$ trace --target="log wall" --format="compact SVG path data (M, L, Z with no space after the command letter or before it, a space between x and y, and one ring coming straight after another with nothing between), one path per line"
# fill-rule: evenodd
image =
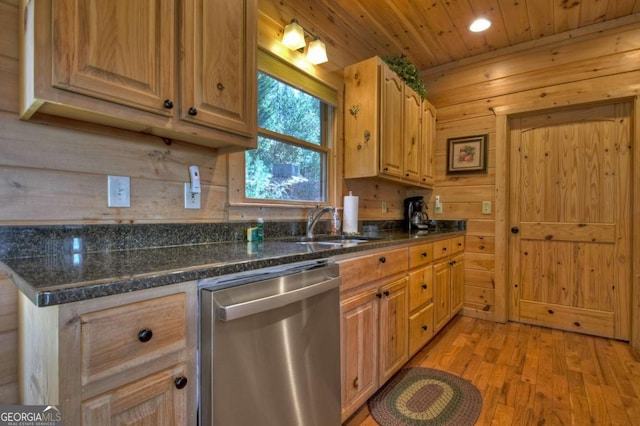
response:
M435 194L440 195L445 207L441 218L469 218L465 259L465 299L464 314L487 319L506 320L505 305L505 262L507 246L507 209L506 178L507 174L506 129L508 115L621 99L632 99L640 94L640 72L638 66L640 55L640 25L635 18L602 24L587 30L555 36L543 42L531 43L445 66L425 70L421 73L428 90L427 96L437 109L436 175ZM489 134L489 165L487 174L462 176L446 175L447 138ZM640 306L639 249L635 242L634 305L636 324ZM482 215L481 201L492 201L492 214ZM634 197L634 214L638 223L640 197ZM640 332L637 326L632 341L640 344ZM636 181L634 193L638 194L638 171L632 178ZM632 240L637 241L640 234L636 226ZM638 152L634 169L638 169Z

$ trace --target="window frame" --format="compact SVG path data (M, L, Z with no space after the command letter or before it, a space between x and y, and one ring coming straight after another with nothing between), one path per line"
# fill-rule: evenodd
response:
M335 148L338 101L339 92L296 67L259 48L258 53L258 70L297 89L321 100L321 137L322 143L318 145L262 128L257 128L256 138L262 136L303 148L323 153L324 162L321 166L321 189L325 196L325 201L281 200L247 198L245 184L246 171L245 152L229 155L229 206L236 206L299 208L308 208L318 205L331 205L336 197Z

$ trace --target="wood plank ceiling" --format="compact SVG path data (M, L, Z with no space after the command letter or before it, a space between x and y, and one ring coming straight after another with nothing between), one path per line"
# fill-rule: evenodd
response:
M577 29L601 22L632 16L640 11L640 0L259 0L259 10L271 20L284 26L293 18L297 19L303 27L322 38L326 42L329 57L339 66L344 66L375 55L404 54L421 70L448 64L485 53ZM471 33L467 27L476 17L485 17L492 22L491 28L483 33Z

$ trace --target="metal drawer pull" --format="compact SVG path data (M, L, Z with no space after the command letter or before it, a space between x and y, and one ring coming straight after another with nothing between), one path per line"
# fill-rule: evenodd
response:
M175 387L178 389L182 389L187 386L188 380L186 377L182 376L180 376L174 380Z
M151 329L146 328L144 329L139 331L138 336L138 340L143 343L150 341L153 335L153 333Z

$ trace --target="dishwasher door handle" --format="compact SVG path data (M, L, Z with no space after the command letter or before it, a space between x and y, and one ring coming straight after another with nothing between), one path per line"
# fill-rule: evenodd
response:
M325 292L337 287L341 284L341 277L336 277L318 283L303 287L287 292L245 302L224 306L218 306L217 311L218 319L224 321L230 321L278 308Z

